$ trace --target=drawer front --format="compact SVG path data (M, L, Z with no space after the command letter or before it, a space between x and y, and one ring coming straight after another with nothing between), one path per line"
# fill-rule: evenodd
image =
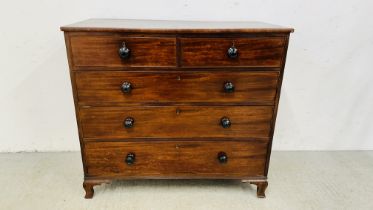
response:
M255 142L231 141L227 142L221 141L212 142L206 141L149 141L145 142L91 142L85 144L85 158L88 171L88 176L98 176L111 177L115 176L129 178L197 178L209 177L214 178L237 178L244 177L263 176L265 164L267 147L267 143L263 142Z
M110 139L135 138L203 138L207 137L216 138L220 137L229 138L243 138L247 137L258 138L267 138L269 134L273 110L273 106L216 106L212 107L204 106L167 106L163 107L157 106L146 106L142 107L130 106L125 107L101 107L81 108L80 111L81 124L84 132L84 138Z
M72 36L70 39L73 64L76 67L146 67L144 66L155 67L176 66L176 42L175 38L138 37L108 36ZM125 58L121 58L119 55L119 48L129 49L129 57ZM122 51L122 56L125 56L127 51ZM125 48L123 48L123 41L125 44Z
M155 73L149 72L132 72L104 71L98 72L87 71L76 73L76 81L78 93L78 99L81 104L90 105L107 102L109 103L156 102L192 102L243 103L245 102L252 103L273 105L275 97L279 73L277 72L216 72L212 73L204 72L178 72L174 73L166 72Z
M259 38L181 38L181 44L182 66L189 67L215 67L224 66L222 67L231 66L254 67L280 67L282 63L282 59L285 52L285 39L281 37L263 37ZM232 49L236 49L237 53L235 54ZM227 51L231 48L230 53Z

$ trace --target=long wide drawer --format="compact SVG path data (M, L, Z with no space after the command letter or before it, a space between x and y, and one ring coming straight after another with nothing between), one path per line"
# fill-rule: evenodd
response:
M130 37L113 35L111 36L71 36L70 40L72 57L72 63L74 67L155 67L176 66L176 38L140 37ZM122 58L120 57L119 52L120 48L124 49L128 49L127 53L128 57Z
M268 138L270 129L270 123L272 118L273 110L272 106L193 106L145 106L141 107L135 106L129 106L125 107L92 107L80 109L80 119L84 138L112 139L135 138L204 138L209 137L216 138L220 137L229 138Z
M142 142L90 142L85 144L85 161L88 172L88 176L92 176L136 178L230 178L237 178L263 176L265 166L267 147L267 143L263 142L226 141L148 141Z
M212 73L206 72L131 72L109 71L87 71L76 73L77 92L79 103L86 105L93 105L99 103L134 103L173 102L204 102L227 103L248 103L270 105L274 104L278 80L279 72L216 72Z
M282 60L285 54L285 39L282 37L257 37L253 38L181 38L181 65L185 67L224 67L231 66L254 67L281 67Z

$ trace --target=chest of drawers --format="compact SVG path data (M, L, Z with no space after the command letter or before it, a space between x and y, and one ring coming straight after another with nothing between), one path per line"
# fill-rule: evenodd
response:
M86 198L93 198L93 186L119 179L239 179L257 185L257 197L264 197L265 193L271 148L289 37L293 29L255 22L201 22L91 19L60 28L64 32L69 64L84 171L84 179L83 186L86 192Z

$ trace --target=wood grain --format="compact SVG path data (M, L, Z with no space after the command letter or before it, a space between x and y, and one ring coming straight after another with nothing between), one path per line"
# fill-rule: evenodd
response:
M146 67L155 67L176 66L176 38L140 37L112 36L72 36L70 39L73 63L74 67ZM131 56L127 59L121 59L118 54L118 50L122 45L123 41L131 51Z
M203 72L199 71L195 72L150 72L96 71L83 71L76 73L76 78L78 99L80 104L89 105L99 105L106 102L115 104L120 103L124 105L134 103L163 103L180 102L193 103L197 102L226 103L245 103L273 105L276 91L279 72L232 72L228 71L220 72ZM130 82L133 88L130 93L123 93L120 86L125 82ZM235 88L234 92L230 93L225 92L223 87L226 81L232 82Z
M282 63L279 80L277 88L276 98L275 100L275 104L273 112L273 118L272 118L269 144L267 150L267 160L266 164L265 175L267 176L269 168L269 164L271 155L273 139L276 122L277 114L279 103L281 92L282 83L284 75L284 71L285 67L287 52L289 41L289 37L286 37L285 41L286 41L284 48L285 53L282 59L283 60Z
M182 66L189 67L221 67L232 66L255 67L280 67L282 63L282 59L284 52L285 39L281 37L256 37L254 38L180 38L181 46L181 56ZM233 44L238 50L238 57L232 59L227 56L227 51Z
M84 175L88 171L86 170L85 157L84 145L83 136L83 132L79 116L79 108L76 83L75 75L73 71L72 72L73 67L71 53L70 37L70 33L69 32L65 32L64 36L66 49L68 62L69 66L69 72L72 90L73 99L74 103L76 122L78 130L80 149L81 147L81 155L83 166Z
M266 181L256 181L254 182L250 182L250 184L253 184L257 186L257 197L260 198L264 198L266 197L265 192L268 185L268 182Z
M93 186L116 179L195 178L243 179L257 185L259 198L265 196L270 155L283 75L289 35L294 29L256 22L223 22L112 20L94 19L63 27L67 50L83 160L86 197L91 198L94 192ZM131 52L129 59L120 59L118 51L124 41ZM233 44L238 50L238 57L232 59L227 56L227 51ZM137 154L134 165L128 165L124 160L129 152ZM228 153L228 160L226 164L219 163L216 155L220 152ZM228 81L233 83L235 87L234 92L228 93L224 91L223 84ZM133 88L129 93L122 93L121 88L122 82L130 82ZM134 118L134 127L124 128L123 122L128 117ZM221 120L224 116L231 121L231 127L222 128Z
M217 106L213 107L207 106L144 106L140 107L136 106L128 106L126 107L98 107L84 108L80 109L80 116L84 133L84 138L115 139L128 138L174 138L217 137L226 137L230 138L239 137L243 138L252 137L269 137L270 124L272 117L273 107L269 106ZM123 121L128 117L134 118L135 122L133 128L123 128ZM225 116L229 118L232 124L230 128L223 128L220 124L220 119Z
M196 178L213 177L238 178L256 176L263 176L267 143L249 142L222 142L200 141L189 142L181 141L168 142L160 141L137 142L136 144L125 142L98 142L86 144L87 157L88 176L98 176L113 177L120 176L128 178L161 177L173 178L174 177L185 177ZM134 164L128 165L124 162L127 153L134 153L136 157ZM227 163L221 164L217 158L217 154L222 151L229 157Z

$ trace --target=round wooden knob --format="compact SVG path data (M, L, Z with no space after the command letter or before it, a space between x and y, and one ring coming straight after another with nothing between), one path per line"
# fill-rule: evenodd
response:
M125 59L126 59L130 57L130 52L131 52L129 48L127 46L126 48L126 43L124 42L123 41L122 45L121 49L120 47L118 51L120 58Z
M122 92L125 93L130 93L132 89L132 84L129 82L124 82L121 87Z
M134 126L134 122L135 122L133 118L131 117L127 117L124 121L123 123L125 128L132 128Z
M125 159L125 162L129 165L130 165L134 164L135 160L135 154L133 153L128 153Z
M232 59L237 58L238 56L238 49L233 45L229 48L228 48L227 52L227 56Z
M229 118L228 117L224 117L222 118L221 119L221 126L224 128L229 128L231 126L231 122Z
M228 93L234 92L235 88L234 84L233 83L228 81L229 82L225 82L224 85L224 91Z
M228 159L228 157L226 153L224 152L219 152L217 156L219 162L223 164L226 163L227 163Z

